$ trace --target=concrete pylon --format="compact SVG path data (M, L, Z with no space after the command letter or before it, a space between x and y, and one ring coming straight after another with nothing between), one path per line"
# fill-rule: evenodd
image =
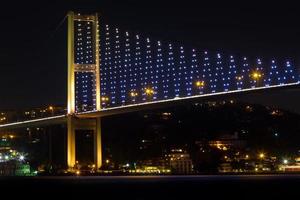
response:
M67 104L68 106L67 113L68 111L67 124L67 164L70 170L74 169L76 162L76 146L75 142L76 138L76 130L93 130L94 134L94 163L96 168L99 169L102 164L101 130L101 118L88 119L84 119L76 118L76 112L78 112L76 106L76 80L76 73L86 72L93 73L94 81L95 85L93 85L95 93L95 108L98 112L101 108L100 95L100 57L99 36L100 32L99 31L98 14L96 13L92 15L82 15L78 13L76 14L73 12L69 12L68 15L68 85L68 100ZM93 36L92 47L94 55L94 60L90 63L86 63L84 64L75 62L76 58L75 51L75 34L76 30L75 23L82 22L91 23L92 25Z
M69 170L73 170L76 163L76 131L79 130L92 130L94 135L93 140L94 138L94 143L93 141L94 147L94 164L96 169L99 169L102 165L102 154L101 127L101 118L91 119L79 119L73 116L68 116L67 125L67 163Z

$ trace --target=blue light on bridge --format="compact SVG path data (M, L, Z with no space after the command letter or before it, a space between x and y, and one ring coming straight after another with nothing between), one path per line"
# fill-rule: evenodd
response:
M93 29L92 23L87 21L76 21L74 25L75 27L74 37L75 43L74 49L75 57L75 64L81 64L85 65L85 68L88 69L90 64L94 64L95 56L93 46L94 37L92 27ZM75 91L76 111L80 112L88 110L95 110L96 106L95 91L94 75L87 70L83 70L75 73L75 80L76 84Z
M299 75L297 71L290 61L278 62L275 60L268 61L261 58L252 59L247 57L239 57L222 53L200 51L179 45L156 40L141 35L128 32L123 32L116 28L112 28L107 25L101 30L100 37L100 49L101 54L100 73L101 107L106 108L114 107L180 98L192 97L198 95L205 95L266 87L295 83L299 82ZM91 74L86 72L76 75L76 98L77 112L95 110L95 84L92 82L93 78ZM93 60L93 51L91 44L93 37L89 32L91 27L83 22L78 22L76 41L76 62L88 64Z

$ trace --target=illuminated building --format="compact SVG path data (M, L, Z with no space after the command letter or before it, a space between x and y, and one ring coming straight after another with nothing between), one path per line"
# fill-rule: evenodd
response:
M171 149L170 153L166 155L166 158L169 162L170 167L172 171L172 173L179 174L191 174L193 171L193 166L192 161L189 154L185 151L182 149Z
M5 135L1 137L0 142L0 176L16 176L35 175L31 173L30 165L26 162L27 157L25 153L20 152L12 148L11 143L11 142L15 137L12 135Z
M237 135L238 134L233 135L223 135L217 139L216 140L204 141L196 141L196 144L200 147L205 146L207 142L210 148L215 148L224 151L226 151L230 149L241 149L245 148L246 144L246 141L244 140L240 140Z
M213 141L209 141L209 146L225 151L231 148L240 148L244 146L245 146L245 141L241 140L211 140Z
M29 164L19 162L14 160L9 160L11 161L4 162L0 162L0 176L35 176L36 174L36 173L31 171L30 166Z
M232 163L225 162L223 163L221 163L218 170L220 170L218 171L224 173L228 172L232 172L233 170L231 164Z
M283 164L279 166L279 170L281 171L288 172L300 172L300 157L299 157L297 158L296 158L294 163L292 164L290 164L289 165L288 160L283 160Z
M157 166L142 166L144 167L139 167L135 169L127 171L131 174L144 174L142 175L151 174L169 174L171 173L171 169L163 167Z
M156 157L151 159L139 160L136 164L136 165L134 169L129 170L129 173L144 174L169 174L171 173L171 169L168 160L162 157Z

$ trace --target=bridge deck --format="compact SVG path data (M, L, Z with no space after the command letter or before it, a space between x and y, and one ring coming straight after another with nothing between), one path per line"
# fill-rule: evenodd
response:
M14 129L21 128L25 128L41 126L59 124L66 123L67 117L66 119L66 115L61 115L57 116L43 118L30 120L25 121L21 121L7 124L0 125L0 130Z
M238 90L223 92L214 93L198 95L185 97L179 97L177 98L158 101L146 102L137 104L127 105L109 108L102 109L101 111L94 111L78 113L76 116L79 118L92 118L101 117L119 114L147 110L172 106L180 104L184 104L189 102L198 101L200 99L204 101L207 100L211 100L221 97L219 96L225 97L229 95L231 96L237 96L248 93L263 93L266 89L271 90L281 89L285 88L288 89L299 88L300 82L295 82L297 83L293 83L282 85L277 85L266 87L261 87Z
M130 105L116 107L110 108L106 108L99 111L93 111L75 114L77 115L75 117L83 119L89 118L93 118L102 117L133 112L161 108L181 104L185 104L189 102L198 101L199 99L206 100L211 100L215 98L219 98L220 96L225 97L228 95L231 97L235 95L240 95L251 92L262 93L266 89L270 90L281 89L285 88L286 89L294 89L294 88L298 89L300 84L299 82L295 83L282 85L278 85L266 87L254 88L224 92L214 93L205 95L201 95L186 97L171 99L167 100L159 101L148 102ZM24 128L42 126L47 126L57 124L62 124L67 122L67 115L60 115L56 116L38 119L17 122L6 124L0 125L0 131L3 130L20 128Z

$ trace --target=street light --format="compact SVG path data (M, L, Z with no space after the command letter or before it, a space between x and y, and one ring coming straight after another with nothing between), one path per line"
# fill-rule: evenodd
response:
M260 153L259 156L262 160L265 156L264 153Z
M49 108L48 108L52 115L54 114L54 107L53 106L49 106Z
M20 161L23 161L25 158L22 154L19 158Z

